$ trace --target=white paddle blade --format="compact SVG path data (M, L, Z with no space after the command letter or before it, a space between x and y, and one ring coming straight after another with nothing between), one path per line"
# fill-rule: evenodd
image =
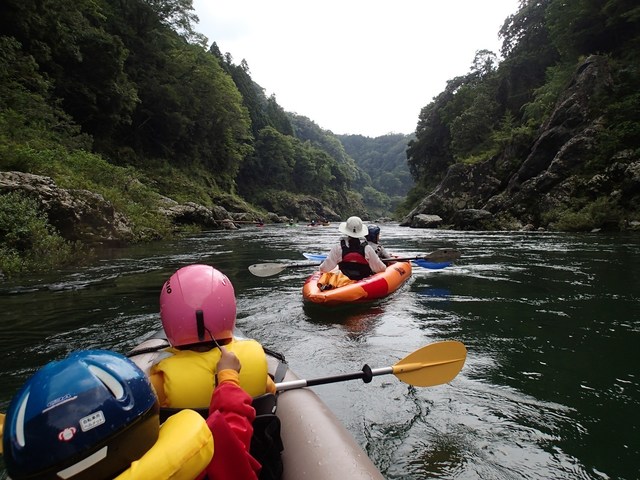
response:
M264 263L262 264L253 264L248 267L249 271L254 275L260 277L267 277L275 275L279 273L285 269L286 265L277 264L273 263Z

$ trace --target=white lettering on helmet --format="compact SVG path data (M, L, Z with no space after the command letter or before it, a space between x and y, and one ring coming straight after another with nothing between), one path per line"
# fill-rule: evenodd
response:
M85 432L105 423L105 418L103 412L100 410L80 419L79 423L81 428L83 432Z

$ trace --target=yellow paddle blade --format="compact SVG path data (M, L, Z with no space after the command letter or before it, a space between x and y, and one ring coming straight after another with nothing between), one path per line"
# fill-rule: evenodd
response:
M448 383L458 374L464 364L466 357L466 347L460 341L442 341L425 346L415 351L392 366L393 373L403 382L416 386L425 387Z

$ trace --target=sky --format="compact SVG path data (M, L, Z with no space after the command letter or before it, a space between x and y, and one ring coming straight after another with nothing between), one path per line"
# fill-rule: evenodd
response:
M393 133L411 134L415 131L420 110L444 90L447 80L468 73L477 50L487 49L499 54L501 43L498 33L506 17L517 12L520 0L218 0L193 0L194 10L200 21L194 29L217 44L221 52L231 54L235 65L246 59L253 81L264 88L267 96L273 95L283 109L309 118L322 128L337 134L357 134L372 137Z

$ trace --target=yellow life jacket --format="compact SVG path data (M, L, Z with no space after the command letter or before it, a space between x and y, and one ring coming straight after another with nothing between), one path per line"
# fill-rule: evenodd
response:
M336 272L327 272L323 273L319 279L317 284L319 289L322 291L338 288L355 282L355 280L352 280L341 272L340 271Z
M191 480L197 477L207 466L213 457L214 447L214 441L210 430L204 418L194 411L185 409L168 418L160 428L158 441L139 460L132 462L130 467L118 476L114 480L157 480L161 479L182 480Z
M190 350L168 349L173 355L162 360L151 368L151 375L161 372L163 379L163 388L166 399L160 407L177 408L209 408L214 386L214 378L217 364L220 358L220 351L216 347L206 352L198 352ZM253 397L265 394L268 374L268 368L266 356L260 344L254 340L235 340L224 346L227 350L235 353L241 364L241 370L239 376L240 385L247 393Z

